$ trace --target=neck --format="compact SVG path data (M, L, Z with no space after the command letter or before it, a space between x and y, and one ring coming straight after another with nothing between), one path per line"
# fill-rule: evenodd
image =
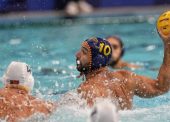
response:
M110 64L110 66L113 68L119 68L123 62L123 61L119 59L120 60L112 61Z
M85 73L86 80L87 80L102 72L107 70L107 67L104 67L94 70L91 71L86 74Z
M29 91L27 88L21 85L11 84L7 84L6 87L7 88L20 90L24 91L26 93L30 92Z

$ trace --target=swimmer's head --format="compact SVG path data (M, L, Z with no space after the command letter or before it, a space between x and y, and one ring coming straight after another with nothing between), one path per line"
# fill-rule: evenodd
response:
M157 21L157 29L160 34L164 36L169 36L170 34L170 11L166 11L168 12L165 12L159 16L158 20Z
M80 51L78 51L76 55L77 61L77 70L84 73L89 73L87 72L92 71L100 68L103 67L107 66L109 62L111 57L112 51L110 44L105 40L101 38L94 37L86 40L82 43L82 47L81 47Z
M125 50L124 51L124 46L123 42L119 37L115 36L110 36L105 39L111 44L112 50L112 56L110 61L112 62L110 63L114 63L115 61L115 63L121 59L124 54Z
M88 122L118 122L118 111L115 105L110 102L105 102L107 101L100 103L99 103L94 106L91 112L90 117L90 121Z
M28 91L26 92L31 92L32 88L33 90L34 82L34 77L32 76L32 72L28 64L22 62L18 62L12 61L14 62L11 62L2 78L3 82L6 86L22 89Z

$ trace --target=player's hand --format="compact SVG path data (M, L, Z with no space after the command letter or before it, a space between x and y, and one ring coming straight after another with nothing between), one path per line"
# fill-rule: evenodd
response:
M169 34L165 35L162 33L163 28L161 28L158 32L164 43L170 43L170 31Z

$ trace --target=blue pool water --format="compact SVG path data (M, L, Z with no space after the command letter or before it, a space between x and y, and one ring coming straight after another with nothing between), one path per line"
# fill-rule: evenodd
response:
M81 42L89 37L93 36L104 37L111 35L119 35L124 41L126 48L126 53L124 57L124 60L142 65L145 67L134 71L136 73L154 78L158 75L158 70L153 70L159 68L162 61L163 55L163 46L161 41L156 31L155 24L155 19L153 16L152 21L145 22L131 23L119 23L115 24L111 23L103 24L102 23L98 24L84 24L86 23L77 24L45 26L31 26L10 28L6 28L0 29L0 75L2 76L8 64L13 60L22 61L26 62L32 66L33 71L36 81L35 88L33 94L44 99L49 100L56 101L60 99L61 94L66 92L75 88L82 82L81 79L77 79L76 77L79 73L75 70L75 53L80 47ZM143 99L138 97L134 97L134 106L133 110L127 111L120 111L121 122L170 122L170 115L169 111L170 107L170 93L151 99ZM67 121L76 122L86 122L89 110L80 108L76 104L71 106L59 107L46 121L69 122ZM31 119L36 119L38 115Z

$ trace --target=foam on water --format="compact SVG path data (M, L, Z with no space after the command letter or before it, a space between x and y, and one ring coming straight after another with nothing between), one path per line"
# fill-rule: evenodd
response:
M61 97L64 97L60 100L60 104L57 108L50 116L46 117L45 117L40 114L36 114L25 121L27 122L66 122L70 121L73 122L87 122L89 119L89 117L91 109L82 105L84 105L84 103L82 104L82 102L76 92L70 92L65 95ZM118 122L153 122L157 121L164 122L169 122L170 114L170 113L166 111L169 111L170 107L169 105L162 105L162 106L151 108L136 108L131 110L119 111L120 121ZM71 101L73 100L77 101L75 102Z
M23 41L19 38L14 38L16 39L10 39L9 42L11 45L18 45Z
M61 98L57 101L56 101L58 105L57 109L50 115L45 117L44 115L37 113L33 115L27 119L21 120L24 122L69 122L67 121L76 122L87 122L89 119L89 117L91 109L87 107L85 101L81 100L79 96L76 91L77 90L73 90L59 97ZM142 108L138 107L134 109L131 110L119 111L120 121L118 122L153 122L157 121L164 122L169 122L170 114L168 111L170 110L170 106L168 105L162 105L157 107L151 108ZM2 120L2 122L4 121L5 122L5 120Z
M158 122L156 121L161 122L168 122L170 121L169 117L170 119L170 113L168 112L167 112L170 108L170 106L168 105L163 105L158 107L152 108L137 108L133 110L124 111L120 111L120 117L122 122Z

